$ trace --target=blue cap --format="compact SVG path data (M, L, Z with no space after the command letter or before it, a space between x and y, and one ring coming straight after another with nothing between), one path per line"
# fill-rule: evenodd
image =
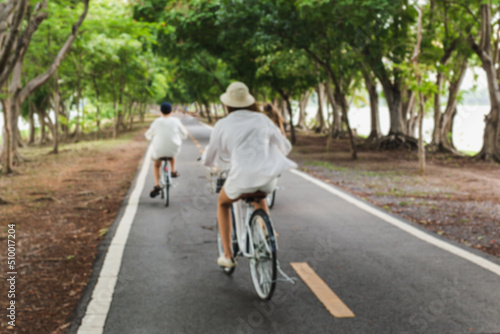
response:
M162 113L166 115L170 113L172 109L172 108L171 104L167 102L163 102L160 107Z

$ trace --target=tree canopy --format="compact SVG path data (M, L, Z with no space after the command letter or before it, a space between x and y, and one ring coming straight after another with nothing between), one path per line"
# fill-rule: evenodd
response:
M150 104L165 100L184 105L196 104L211 119L211 113L219 108L219 97L231 81L244 81L259 101L273 103L288 120L291 139L295 142L295 126L304 127L304 110L311 95L319 102L317 117L309 118L311 127L330 138L348 135L354 159L358 143L349 123L350 108L356 100L370 101L372 131L368 141L378 148L417 147L418 106L434 120L434 130L428 148L459 154L452 141L453 122L460 99L461 84L467 69L481 67L485 74L491 106L483 135L483 148L476 158L500 161L500 94L498 84L500 58L498 12L500 1L479 2L432 0L424 1L354 0L210 0L136 0L122 1L100 0L70 0L51 1L3 0L0 5L0 82L4 88L1 97L5 122L3 152L4 169L17 162L15 154L9 159L20 141L16 119L23 116L33 124L28 143L35 142L35 127L41 128L41 143L61 132L65 138L78 137L79 133L112 127L114 135L131 124L135 113L143 115ZM380 133L379 116L379 101L386 101L390 116L390 128L387 134Z

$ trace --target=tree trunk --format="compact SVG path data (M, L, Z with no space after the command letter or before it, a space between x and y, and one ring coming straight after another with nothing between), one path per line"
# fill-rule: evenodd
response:
M118 110L115 110L116 117L115 118L115 122L113 128L113 139L116 139L118 135L119 131L120 123L121 125L122 112L119 108Z
M3 104L5 109L4 110L6 121L4 125L4 132L5 136L9 136L9 138L4 138L2 150L2 161L6 161L4 169L6 173L10 173L12 171L12 167L21 159L17 152L18 144L17 146L18 138L18 120L20 112L21 101L19 99L19 91L21 87L22 63L20 60L16 65L12 73L11 83L6 94L8 97Z
M292 109L289 97L290 96L286 94L281 90L279 91L286 105L287 110L288 108L289 117L289 121L291 136L291 142L292 144L296 144L296 138L294 124L293 125Z
M407 116L406 121L406 132L408 136L413 137L417 137L415 134L416 127L419 121L419 114L415 110L417 100L416 99L416 94L412 91L410 95L410 100L407 107L407 113L406 111Z
M436 78L436 83L437 91L434 95L434 127L432 137L431 146L437 148L441 147L441 122L442 118L441 107L441 92L444 82L445 77L443 72L439 70L438 66L438 72ZM440 66L446 66L449 62L453 53L457 46L461 38L456 38L446 49L440 61ZM467 59L465 59L465 64L467 63Z
M326 147L327 152L331 150L334 137L335 138L339 138L343 136L342 125L342 117L340 109L340 105L336 100L334 95L332 102L330 102L333 110L332 112L333 116L332 124L331 126L329 135L327 136ZM331 85L329 93L327 88L327 94L330 95L331 91Z
M69 111L67 111L63 100L60 104L60 107L59 114L66 118L66 124L61 124L61 130L64 131L64 138L69 138ZM78 137L75 137L75 141L78 141Z
M280 107L276 110L278 110L283 120L283 126L285 133L288 131L288 124L289 120L287 103L286 103L285 99L281 98L280 101Z
M316 119L317 124L314 130L317 133L321 133L324 131L325 127L324 117L323 112L323 99L324 101L323 94L324 90L322 82L315 87L315 88L317 96L318 108Z
M345 86L349 87L348 83L352 80L350 78L345 81L344 82L345 78L342 78L340 74L338 77L329 64L325 64L325 68L327 72L335 87L335 90L334 94L335 100L341 108L343 121L346 127L346 128L350 142L351 152L353 160L357 160L357 150L354 141L353 133L349 123L348 114L348 108L349 108L346 97L346 94L343 87ZM331 105L334 107L336 105Z
M48 18L48 13L45 12L46 6L46 2L37 4L33 11L29 10L29 0L18 0L8 3L2 2L2 16L0 20L2 24L0 31L1 48L0 49L0 88L5 85L18 64L20 59L22 59L33 34L44 19ZM21 28L26 18L28 22L25 29L21 33Z
M361 68L365 83L365 86L369 94L370 104L370 113L371 129L370 134L367 139L368 142L377 141L381 136L380 124L379 117L379 102L377 89L376 84L376 80L372 76L371 72L362 65Z
M425 105L424 96L423 92L419 89L419 108L418 119L419 127L418 146L418 150L419 172L424 175L425 171L425 166L426 162L425 149L423 138L423 125L424 113ZM421 70L418 67L418 57L420 53L422 37L422 23L423 13L422 9L417 7L418 13L417 41L412 58L413 67L416 72L417 81L417 85L420 89L422 82Z
M458 154L453 143L452 136L454 118L457 112L457 100L461 85L465 76L467 68L467 59L464 59L461 64L458 74L455 78L450 81L449 86L448 102L445 110L438 121L439 139L437 140L438 146L437 145L438 150L448 152L455 154Z
M297 126L297 128L303 129L307 129L306 122L306 110L309 99L309 98L311 94L308 90L300 97L299 104L299 118Z
M446 111L442 116L440 122L441 122L440 129L440 144L438 148L440 152L446 152L454 154L460 154L456 149L453 140L453 131L454 119L457 113L457 108L455 103L455 107Z
M60 103L60 99L58 81L58 77L57 70L54 75L54 94L53 99L55 119L54 126L53 145L53 149L51 153L56 154L58 154L59 136L59 117Z
M30 145L34 143L35 141L35 132L36 128L34 122L34 113L35 115L33 102L30 101L29 104L29 114L28 118L29 124L29 135L27 143Z
M395 78L393 83L391 80L382 60L383 57L381 53L374 57L373 54L376 53L367 48L363 52L364 55L369 62L371 69L379 80L382 86L387 103L390 115L390 128L388 137L394 136L395 137L400 136L405 138L405 129L402 114L402 106L401 83L399 78Z
M418 111L416 116L415 114L415 110L417 99L417 95L412 90L404 88L402 95L402 117L405 122L405 132L408 136L415 137L415 128L418 121Z
M195 102L196 114L197 112L200 116L201 117L205 117L204 114L202 106L197 102Z
M82 93L78 91L80 90L78 89L76 101L75 106L76 104L76 112L75 129L72 135L72 136L77 137L78 137L80 130L80 124L81 120L80 115L80 105L79 107L80 101L80 96L78 96ZM69 114L67 119L68 123L69 125Z
M204 105L207 117L209 123L212 124L212 120L211 115L210 107L209 103L205 101L204 103L203 101L203 105Z
M22 148L26 147L25 143L23 142L22 135L18 127L17 129L17 133L15 137L16 137L17 142L17 146L18 148Z
M113 109L114 117L113 132L112 137L113 135L113 139L116 139L118 134L120 121L120 110L118 110L117 100L115 88L114 90L114 87L112 91L113 95Z
M3 141L2 159L3 163L3 173L8 174L12 173L13 162L12 135L11 123L10 118L12 114L10 107L10 100L1 100L4 118Z
M444 76L442 72L438 71L436 78L436 83L437 91L434 95L434 127L432 137L431 146L439 146L441 137L440 134L440 121L442 116L441 111L441 92L444 80Z
M418 151L419 171L421 174L425 174L426 159L424 142L423 141L423 130L424 108L424 96L422 92L419 92L419 105L418 122L419 126L418 147Z
M476 158L488 161L494 160L500 162L500 126L499 122L500 116L500 93L497 74L491 48L492 23L491 18L491 8L489 4L481 4L481 41L478 46L473 37L469 36L468 40L471 47L481 60L482 66L486 73L491 106L491 110L485 121L486 123L483 138L483 146L481 151L476 156Z
M384 90L387 101L390 114L390 126L389 135L405 135L404 121L403 121L401 112L402 108L402 101L401 92L399 87L393 86Z
M46 119L46 124L50 131L50 138L47 138L52 141L53 141L54 135L54 130L55 128L53 123L48 112L47 111L45 121Z
M280 103L280 99L278 98L274 98L272 102L272 104L276 110L279 110Z
M331 145L331 138L338 138L342 137L343 133L342 128L342 120L341 111L337 102L334 95L331 84L331 79L327 79L325 83L325 89L326 93L329 103L332 107L333 120L332 121L330 134L330 138L327 139L327 150L329 150Z
M74 134L75 137L78 137L80 129L80 101L82 96L81 73L81 68L79 64L79 61L81 61L81 52L79 52L78 55L78 60L73 55L73 62L75 66L77 78L76 87L77 91L76 96L76 113L77 111L76 120L76 124ZM67 120L69 125L69 114ZM82 112L82 117L83 115L83 110Z
M96 112L95 117L96 117L95 121L96 121L97 132L99 133L101 132L100 125L100 111L99 102L100 92L99 88L97 84L96 77L95 73L92 73L92 80L96 97Z
M133 126L134 116L133 111L135 104L135 103L131 101L129 105L129 112L128 127L127 125L128 130L132 130Z
M219 120L218 111L217 105L213 103L210 103L212 110L214 110L215 120L217 122Z
M8 141L10 147L3 147L7 151L5 156L11 157L15 160L22 160L17 151L16 138L18 126L17 125L21 103L38 88L49 80L57 69L76 37L78 30L86 16L88 11L89 0L84 0L84 10L77 22L73 25L71 33L65 43L61 48L50 66L45 72L29 81L23 88L21 82L22 66L26 50L32 35L39 25L48 15L42 10L39 14L39 10L46 8L42 5L35 8L35 13L22 36L23 41L18 43L22 49L16 48L15 64L12 71L12 82L9 88L8 96L9 95L10 105L7 109L10 113L9 117L10 123L10 131L8 132L11 137L9 140L5 140L6 144ZM8 77L4 79L4 75L9 74L2 65L0 76L0 82L3 83ZM0 63L2 63L3 55L0 55ZM10 160L10 166L6 166L10 169L13 164Z
M352 130L350 126L349 120L348 117L348 106L345 94L342 91L338 86L340 85L334 85L336 86L335 90L335 94L337 99L339 102L342 112L342 118L347 130L348 136L349 138L352 158L354 160L358 159L357 158L357 151Z
M95 121L98 134L99 133L101 132L100 123L101 123L100 114L100 108L98 100L96 103L96 108Z
M142 124L145 120L145 116L147 105L146 103L142 104L141 104L139 108L140 116L140 121Z
M39 110L38 116L39 114L40 128L41 131L40 136L40 144L44 144L46 141L47 140L46 135L46 129L45 114L45 110Z

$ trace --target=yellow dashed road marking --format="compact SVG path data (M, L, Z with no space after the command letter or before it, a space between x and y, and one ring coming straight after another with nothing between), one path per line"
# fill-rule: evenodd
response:
M291 265L300 277L334 317L339 318L355 317L354 313L345 305L342 301L328 286L314 271L307 263L291 263Z
M199 149L200 153L203 153L204 150L196 138L188 131L188 135L198 149Z

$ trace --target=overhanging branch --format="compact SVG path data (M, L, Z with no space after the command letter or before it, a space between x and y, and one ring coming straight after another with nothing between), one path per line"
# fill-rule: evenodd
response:
M74 40L76 39L78 30L83 22L87 14L89 5L89 0L84 0L84 8L83 12L76 23L72 26L72 31L65 43L59 51L56 57L48 69L42 74L36 77L29 82L21 91L19 97L21 102L25 100L35 90L49 80L50 78L55 72L59 66L64 57L70 48Z

